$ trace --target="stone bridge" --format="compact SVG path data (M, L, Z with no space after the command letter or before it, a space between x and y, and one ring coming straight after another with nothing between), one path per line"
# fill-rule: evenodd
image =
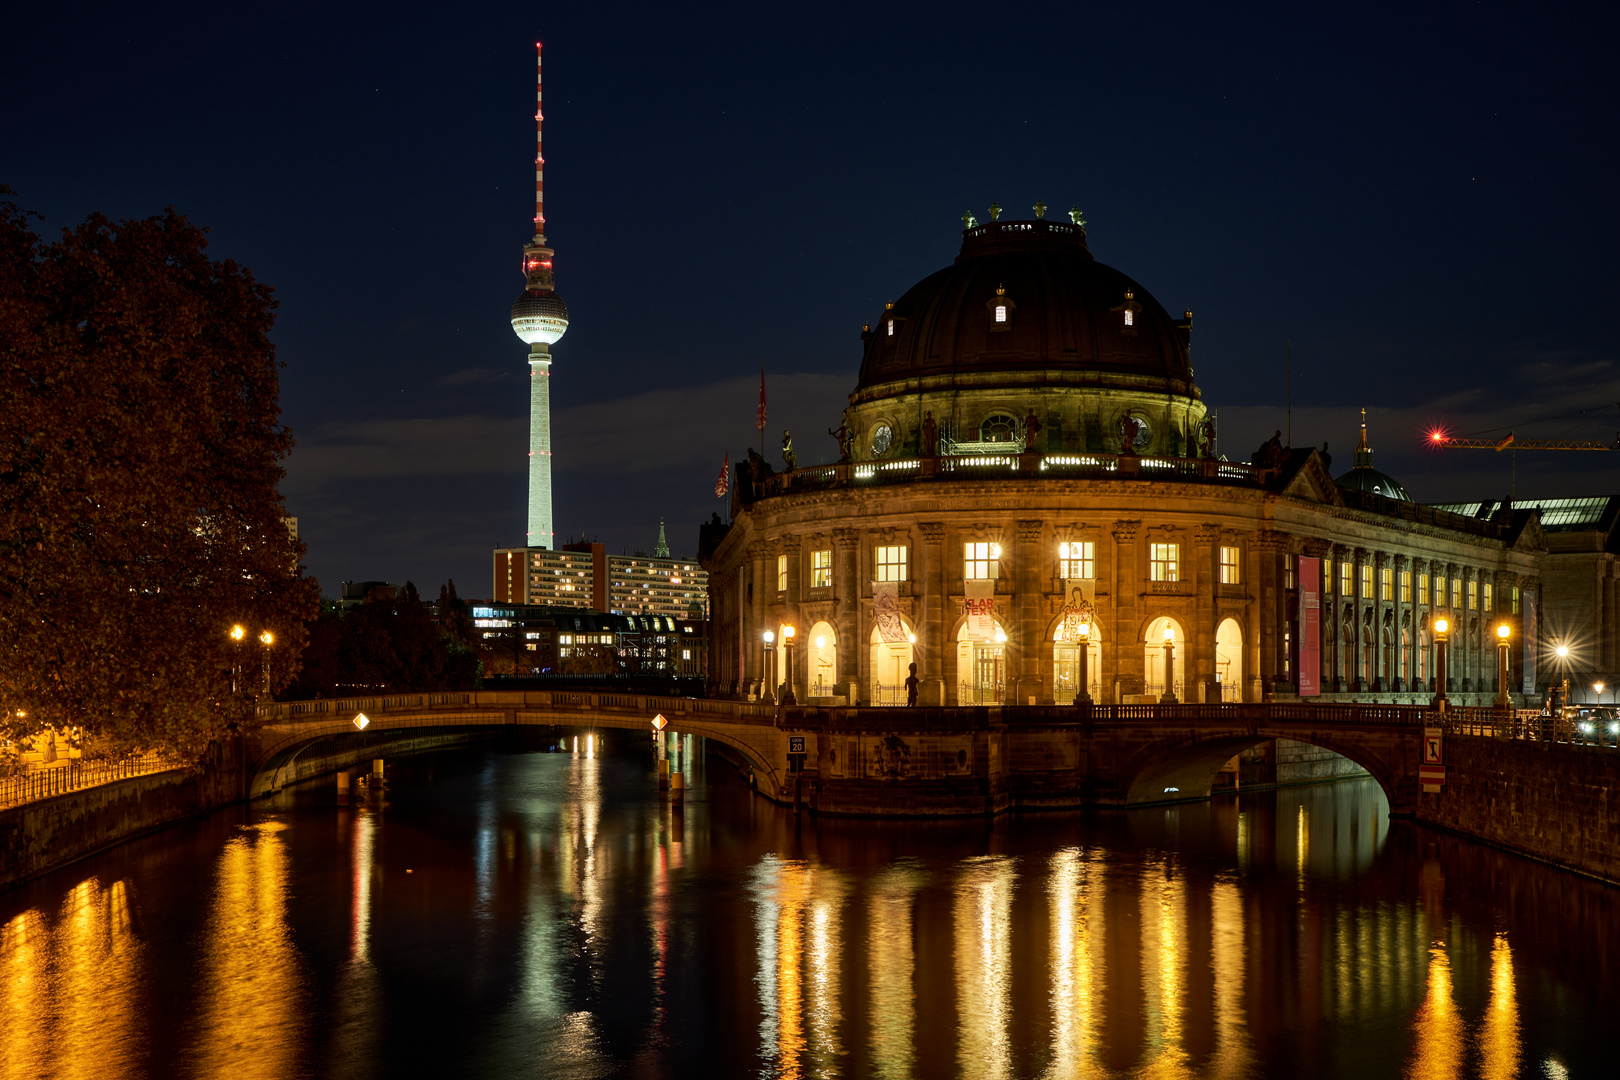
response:
M478 691L344 699L264 705L248 769L253 796L277 789L292 777L298 753L320 740L341 741L359 732L353 720L364 712L367 732L525 725L579 729L616 728L648 732L653 715L663 713L671 731L710 738L727 749L764 796L835 814L911 815L994 814L1018 808L1145 805L1207 798L1216 773L1235 753L1283 737L1335 751L1362 766L1385 790L1393 816L1410 816L1417 808L1423 731L1439 716L1419 706L1275 704L1117 705L1084 707L790 708L731 701L569 691ZM803 759L789 755L793 736L804 738Z

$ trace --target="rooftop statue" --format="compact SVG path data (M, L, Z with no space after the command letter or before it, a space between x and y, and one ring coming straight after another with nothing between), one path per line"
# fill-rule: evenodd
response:
M791 434L785 428L783 436L781 450L786 469L790 471L796 469L796 458L792 443Z

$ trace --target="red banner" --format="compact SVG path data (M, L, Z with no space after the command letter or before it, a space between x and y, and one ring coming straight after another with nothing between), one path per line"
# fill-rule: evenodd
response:
M1320 558L1302 557L1298 560L1300 600L1299 608L1300 626L1298 689L1299 696L1318 696L1320 692L1320 636L1322 573Z

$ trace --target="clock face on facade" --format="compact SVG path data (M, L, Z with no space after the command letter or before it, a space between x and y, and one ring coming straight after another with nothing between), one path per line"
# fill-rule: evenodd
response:
M886 453L893 443L893 430L888 423L880 423L873 430L871 437L871 446L874 456L880 456Z

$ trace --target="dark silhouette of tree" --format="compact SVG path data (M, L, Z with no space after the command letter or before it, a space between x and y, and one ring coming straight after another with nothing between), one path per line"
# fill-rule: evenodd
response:
M236 263L207 258L205 232L171 210L151 219L114 222L98 214L47 244L0 186L0 636L0 719L14 736L54 725L107 743L197 752L230 722L250 719L249 695L260 688L263 630L277 638L269 652L272 683L285 683L293 673L318 596L316 584L301 573L302 544L290 535L277 487L293 437L279 422L278 363L269 336L276 306L269 289ZM227 635L236 622L249 631L241 645ZM232 667L242 671L243 693L232 695Z
M467 606L455 596L453 582L441 587L439 609L436 615L421 600L414 583L407 581L398 599L370 601L345 612L337 603L323 602L319 615L310 623L300 676L287 693L288 698L306 698L394 692L474 689L478 675L476 652L469 640L476 634Z

